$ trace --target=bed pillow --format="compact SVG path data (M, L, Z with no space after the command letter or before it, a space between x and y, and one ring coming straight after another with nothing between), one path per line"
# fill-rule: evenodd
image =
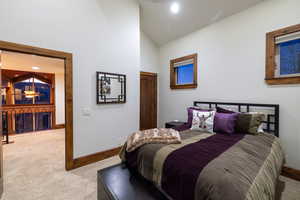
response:
M126 148L127 152L131 152L145 144L155 143L170 144L176 144L181 143L181 140L179 132L173 129L159 128L154 128L156 129L151 129L140 131L138 131L129 136L126 143L127 147Z
M225 109L221 107L217 107L216 110L218 113L238 113L227 109Z
M231 134L235 132L236 122L239 114L237 113L216 113L214 119L214 132L219 133L224 133Z
M189 107L187 108L188 116L187 126L191 127L192 126L193 116L193 112L194 110L199 111L211 111L211 109L203 109L199 107Z
M236 124L236 132L239 133L253 134L255 135L259 133L264 133L262 120L263 121L265 117L265 115L264 114L257 112L251 112L247 113L239 113L239 116L238 116ZM239 112L236 112L219 107L216 108L216 109L218 113L237 113ZM257 129L254 128L258 127L257 128ZM259 123L258 125L256 124Z
M259 128L260 127L265 116L264 114L256 113L239 113L236 123L236 132L239 133L244 133L249 134L256 135L260 133Z
M198 130L206 132L213 132L213 128L214 122L215 111L209 111L193 110L193 116L191 130Z

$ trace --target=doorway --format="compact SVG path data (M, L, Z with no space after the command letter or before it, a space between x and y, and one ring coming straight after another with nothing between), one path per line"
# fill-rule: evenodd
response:
M140 72L140 130L155 128L157 127L157 75L156 73L144 72Z
M70 170L74 168L73 149L73 94L72 81L73 83L72 76L72 54L70 53L41 48L14 43L2 41L0 41L0 50L5 51L14 52L33 55L46 57L51 58L62 59L64 63L64 72L65 98L65 156L65 169ZM46 114L43 118L47 118ZM1 160L1 164L4 162Z

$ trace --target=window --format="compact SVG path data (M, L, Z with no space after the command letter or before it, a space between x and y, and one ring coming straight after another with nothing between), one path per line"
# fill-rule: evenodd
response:
M15 129L17 134L27 132L32 132L34 130L33 127L33 113L22 113L20 114L15 114Z
M36 113L25 113L15 114L15 131L17 134L35 131L38 131L51 129L51 113L49 112L40 112ZM35 123L32 122L34 121Z
M28 78L30 79L22 80L24 81L14 83L15 100L15 104L50 104L50 84L46 83L35 78Z
M300 76L300 39L295 39L297 40L293 40L285 42L279 43L277 46L277 52L278 52L276 61L277 68L277 74L275 74L279 77L292 76Z
M194 55L191 55L175 59L170 61L170 88L173 89L181 89L196 88L197 86L197 54L192 54Z
M267 40L266 73L266 77L265 79L267 83L272 85L281 84L300 84L300 25L296 25L290 27L284 28L273 32L267 33Z
M35 130L40 131L40 130L44 130L51 129L51 113L49 112L38 112L40 113L35 113Z

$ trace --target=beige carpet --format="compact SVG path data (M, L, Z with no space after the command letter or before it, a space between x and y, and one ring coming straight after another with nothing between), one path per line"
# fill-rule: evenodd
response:
M65 171L64 164L64 129L49 131L45 131L37 133L19 135L12 138L15 142L14 144L4 145L4 193L1 200L96 200L97 198L96 188L97 184L96 179L96 172L100 169L117 163L121 161L116 157L68 172Z
M68 172L64 171L64 129L50 131L45 131L37 133L19 135L12 138L16 143L4 145L4 193L1 200L97 200L97 195L96 189L97 187L96 174L98 170L120 162L119 157L115 157ZM283 192L278 200L300 200L300 182L295 181L281 176L280 187Z

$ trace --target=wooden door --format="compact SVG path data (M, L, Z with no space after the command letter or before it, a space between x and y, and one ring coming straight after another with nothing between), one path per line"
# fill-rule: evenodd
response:
M1 198L3 191L3 157L2 140L2 108L1 110L2 106L2 97L0 94L0 122L1 120L0 125L0 198ZM1 65L0 68L0 86L1 86L0 88L2 88L1 70ZM1 62L1 53L0 55L0 64Z
M157 127L157 74L153 73L145 72L141 72L140 75L140 130L155 128Z

